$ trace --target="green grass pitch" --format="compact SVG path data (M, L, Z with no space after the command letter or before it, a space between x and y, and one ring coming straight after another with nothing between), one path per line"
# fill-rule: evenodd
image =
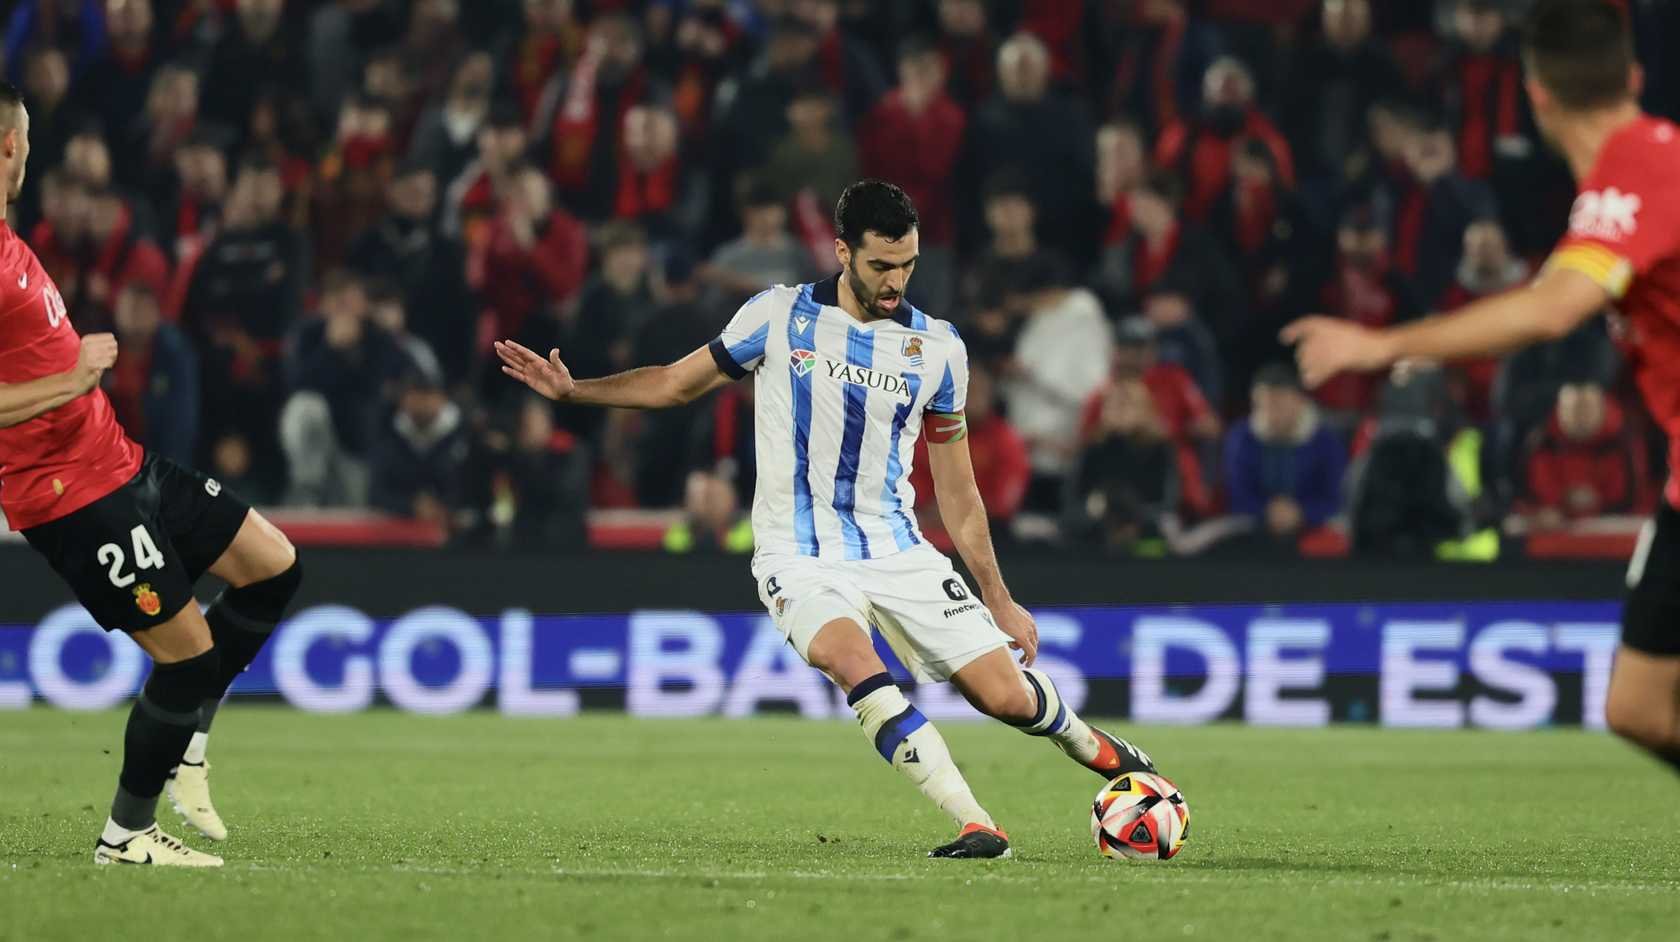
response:
M93 867L90 854L115 778L122 713L68 714L38 709L0 715L0 940L151 936L187 939L777 939L1026 939L1671 940L1680 938L1680 781L1606 736L1562 731L1522 734L1406 732L1359 727L1289 732L1227 726L1188 729L1115 727L1149 750L1184 791L1192 811L1191 841L1174 862L1106 862L1088 841L1089 803L1100 783L1046 744L993 724L943 723L944 732L980 798L1014 837L1017 859L991 862L929 861L921 856L953 829L879 759L852 724L789 719L660 721L591 715L572 720L517 720L484 713L434 719L387 712L325 717L237 704L223 710L211 748L215 794L232 831L220 873ZM161 820L187 837L166 804Z

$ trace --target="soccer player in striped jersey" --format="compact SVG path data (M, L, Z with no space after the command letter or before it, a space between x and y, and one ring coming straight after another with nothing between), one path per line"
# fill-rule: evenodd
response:
M574 379L554 349L546 358L508 340L496 344L504 372L553 400L642 409L676 406L748 375L754 380L758 476L752 518L756 549L751 568L768 615L802 657L839 685L877 752L952 818L960 830L957 839L930 852L935 857L1001 857L1009 854L1008 838L976 799L935 727L905 698L875 651L871 631L879 631L919 682L950 681L978 710L1032 735L1048 738L1076 762L1106 778L1154 768L1147 754L1081 720L1061 698L1049 675L1033 667L1038 641L1033 617L1012 599L998 566L965 439L966 349L952 325L915 309L903 295L918 258L918 217L906 193L890 183L866 179L848 187L835 208L837 276L813 284L771 287L743 305L715 341L673 364L641 368L598 379ZM942 518L980 589L978 598L946 557L927 543L916 526L909 475L916 438L927 436L930 467Z

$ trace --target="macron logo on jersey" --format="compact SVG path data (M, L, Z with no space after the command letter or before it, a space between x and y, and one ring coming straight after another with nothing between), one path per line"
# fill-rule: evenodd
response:
M1633 193L1624 193L1613 186L1600 191L1588 191L1580 194L1574 204L1570 216L1571 234L1612 241L1624 239L1633 235L1637 228L1636 216L1642 206L1642 197Z

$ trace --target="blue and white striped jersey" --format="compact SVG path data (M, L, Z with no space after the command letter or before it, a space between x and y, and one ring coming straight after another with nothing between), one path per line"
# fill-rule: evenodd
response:
M909 475L925 412L952 413L965 408L968 374L966 349L955 328L902 302L893 318L862 324L839 307L837 276L816 284L772 287L745 303L709 348L721 371L738 379L754 372L757 475L752 521L758 553L852 560L879 558L910 548L922 541L913 513L915 498Z

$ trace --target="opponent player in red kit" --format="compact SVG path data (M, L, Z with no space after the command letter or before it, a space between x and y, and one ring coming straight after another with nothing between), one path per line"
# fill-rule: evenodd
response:
M1540 130L1567 160L1580 185L1567 233L1538 277L1526 287L1408 325L1377 331L1339 320L1311 316L1284 330L1284 341L1295 343L1304 381L1315 385L1342 371L1379 369L1410 358L1436 360L1505 353L1532 343L1561 338L1592 317L1613 307L1616 334L1650 412L1669 435L1671 475L1660 510L1643 532L1630 567L1622 636L1607 697L1606 721L1614 731L1680 771L1680 478L1680 403L1680 173L1680 127L1644 114L1636 102L1642 81L1624 14L1604 0L1543 0L1531 16L1524 38L1526 85Z
M128 718L117 792L94 854L95 862L219 867L221 858L195 851L158 829L154 811L167 781L172 799L190 824L216 841L227 834L209 799L203 748L210 720L233 679L250 664L297 590L301 573L294 548L278 530L212 479L144 451L125 435L98 380L116 362L117 343L110 333L79 337L67 319L64 301L32 251L6 224L7 205L21 190L29 151L29 115L16 88L0 81L0 181L7 199L0 203L0 505L9 524L46 558L102 628L127 632L154 664ZM194 582L208 570L229 585L203 613L191 594Z

